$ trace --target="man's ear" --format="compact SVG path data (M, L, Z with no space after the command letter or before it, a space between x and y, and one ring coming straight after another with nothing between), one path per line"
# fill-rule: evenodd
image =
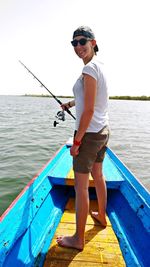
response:
M95 47L96 45L96 40L92 40L91 43L92 41L92 46Z

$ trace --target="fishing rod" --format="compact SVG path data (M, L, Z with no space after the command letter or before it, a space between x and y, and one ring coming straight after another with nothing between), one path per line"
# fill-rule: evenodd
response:
M20 64L22 64L27 71L40 83L42 87L44 87L55 100L61 105L63 104L48 88L31 72L24 64L25 63L22 63L19 59ZM57 112L56 118L60 119L58 120L63 120L63 121L65 120L65 116L64 111L61 111ZM65 111L74 119L76 120L76 118L75 117L67 107L65 107ZM57 127L55 126L59 123L55 121L54 123L54 127Z

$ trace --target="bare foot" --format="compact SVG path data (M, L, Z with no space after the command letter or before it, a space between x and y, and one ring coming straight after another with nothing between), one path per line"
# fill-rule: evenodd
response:
M91 217L92 217L97 221L104 227L108 226L107 225L106 216L104 217L100 216L98 212L94 211L91 211L90 213Z
M82 251L84 246L84 244L76 238L75 234L74 236L58 236L56 241L58 244L59 245L63 247L72 248L78 249L78 250Z

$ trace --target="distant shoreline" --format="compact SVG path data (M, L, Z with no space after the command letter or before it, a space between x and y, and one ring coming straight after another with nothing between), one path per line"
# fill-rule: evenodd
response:
M150 96L146 96L142 95L144 96L110 96L109 99L116 100L135 100L146 101L150 101ZM23 96L30 97L51 97L52 99L52 96L48 95L43 95L45 94L40 95L32 94L26 94ZM57 96L57 98L73 98L73 96Z
M137 100L146 101L150 101L150 96L110 96L109 99L124 100Z

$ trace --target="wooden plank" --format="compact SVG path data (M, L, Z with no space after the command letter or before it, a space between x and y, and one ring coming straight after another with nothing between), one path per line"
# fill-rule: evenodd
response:
M80 266L93 267L97 266L120 267L126 266L119 246L118 241L112 229L112 227L108 217L107 218L108 225L105 229L101 228L99 224L92 219L90 215L88 216L86 228L85 239L85 249L81 252L75 249L70 248L66 248L58 246L56 242L56 237L59 235L72 235L75 230L75 219L74 204L74 200L71 198L66 206L66 209L63 215L60 223L58 227L51 245L47 254L45 262L43 267L63 267L68 266L75 267ZM90 204L93 209L96 207L96 201L92 200Z

